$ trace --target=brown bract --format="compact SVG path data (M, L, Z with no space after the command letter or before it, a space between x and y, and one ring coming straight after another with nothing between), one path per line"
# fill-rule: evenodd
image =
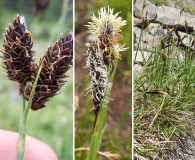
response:
M113 43L114 45L117 41L118 43L119 36L118 36L113 34L113 26L108 22L106 22L101 28L101 33L99 37L98 38L98 44L100 49L101 49L103 60L106 65L114 65L116 58L117 58L112 48L113 48Z

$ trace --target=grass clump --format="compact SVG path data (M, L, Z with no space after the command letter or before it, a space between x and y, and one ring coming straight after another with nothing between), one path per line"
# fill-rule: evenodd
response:
M175 2L175 7L178 8L184 8L184 11L189 13L195 15L195 6L190 5L192 6L187 5L182 1L175 0L174 4Z
M192 5L185 4L184 1L178 0L173 0L172 2L174 7L176 8L180 8L184 9L184 11L194 15L195 13L195 7ZM157 6L171 6L170 2L167 0L150 0L148 1Z
M151 3L156 5L157 6L162 6L162 5L166 6L170 6L169 2L167 1L169 0L149 0Z
M135 157L139 159L170 159L187 159L191 156L189 152L193 150L189 143L194 143L194 137L193 133L195 126L194 101L195 97L194 93L195 89L195 63L193 46L185 46L174 36L177 31L177 27L170 29L167 28L168 32L164 37L160 37L157 46L153 45L151 50L146 57L147 47L140 44L143 40L143 34L145 34L147 29L142 29L139 40L135 42L137 47L134 62L134 66L139 66L139 68L134 75L134 149ZM183 148L181 140L188 141L190 142ZM138 54L143 58L142 62L138 58Z

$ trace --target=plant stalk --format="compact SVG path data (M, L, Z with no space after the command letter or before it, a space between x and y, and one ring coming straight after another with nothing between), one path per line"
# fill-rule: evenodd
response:
M28 104L23 113L23 117L22 124L19 125L23 125L19 127L21 128L19 135L18 146L18 160L24 160L25 150L25 143L27 131L27 122L29 110L31 106L32 100L35 90L38 80L40 76L40 74L42 67L42 63L39 69L34 83L33 86L29 99Z
M159 115L164 105L164 103L166 98L167 97L163 96L163 100L161 105L156 114L149 127L150 129Z
M22 129L20 128L22 128L23 116L25 108L25 99L23 95L22 97L23 105L21 106L20 111L20 115L19 128L19 132L20 134ZM22 88L22 93L24 91L25 87L24 85Z
M104 123L105 121L107 109L107 103L106 105L104 101L102 104L98 115L96 124L94 128L94 132L91 138L91 144L90 142L89 152L87 158L87 160L95 160L97 155L97 153L99 149L99 147L101 143L101 138L103 134Z

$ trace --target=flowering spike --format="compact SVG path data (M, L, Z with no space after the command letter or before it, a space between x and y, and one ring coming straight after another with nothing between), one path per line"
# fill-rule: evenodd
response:
M119 13L113 14L113 10L108 7L108 8L107 12L105 8L101 8L99 12L99 17L97 17L93 14L92 18L92 22L89 22L87 26L88 26L89 33L93 34L94 36L94 43L87 43L86 45L88 49L87 48L86 54L87 58L86 59L86 67L88 68L91 79L89 89L91 93L91 98L93 102L94 106L94 112L95 116L94 127L96 122L96 121L100 107L103 101L107 102L108 104L108 99L106 93L110 93L109 92L112 86L112 84L108 79L109 76L116 63L116 60L121 57L120 56L119 52L121 51L125 51L126 49L118 43L120 37L121 37L120 33L123 26L126 25L126 21L119 17L118 16Z
M35 91L35 92L31 106L32 111L33 110L37 110L41 108L45 107L45 102L49 100L49 98L50 98L57 94L57 93L61 88L64 84L66 82L65 79L67 77L66 73L68 69L72 67L73 51L73 43L72 34L69 33L65 38L61 36L60 40L53 45L50 45L47 51L45 51L44 55L41 61L43 66L40 75ZM25 94L25 98L28 100L32 87L31 85L28 85ZM34 81L36 77L33 77Z
M94 104L94 109L95 119L94 126L96 121L96 119L102 102L104 99L107 103L108 102L107 98L105 96L106 90L106 88L108 92L111 89L112 83L111 84L108 80L108 73L106 65L105 65L101 59L100 54L102 53L98 52L98 48L96 44L91 44L87 43L86 45L88 48L86 53L87 57L86 62L86 66L89 70L89 75L91 76L91 80L90 84L89 89L91 92L91 98Z
M93 14L92 18L92 22L89 22L88 27L88 32L94 35L94 38L95 42L98 46L101 51L101 57L106 65L109 65L112 69L114 65L117 58L119 58L119 52L125 50L125 48L119 47L118 48L117 52L115 51L116 47L117 44L121 36L120 34L121 30L122 27L126 25L127 22L120 17L118 17L118 14L120 13L113 14L113 10L108 7L108 8L107 12L105 8L101 8L99 12L99 17L97 17Z
M32 65L34 61L33 57L34 53L31 49L33 45L33 39L30 31L27 31L25 26L23 22L23 25L18 14L14 19L13 24L9 24L9 26L5 34L3 34L4 43L3 44L4 49L2 59L3 59L2 64L3 67L7 73L9 79L15 81L19 83L21 87L27 83L25 82L31 81L31 77L34 72L33 70L32 72Z

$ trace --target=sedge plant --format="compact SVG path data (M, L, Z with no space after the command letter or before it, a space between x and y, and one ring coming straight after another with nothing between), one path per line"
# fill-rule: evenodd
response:
M122 27L126 25L127 22L117 15L120 13L113 14L113 9L100 8L99 15L97 18L94 14L92 17L92 21L87 25L89 34L90 32L94 37L94 42L86 44L87 48L86 55L86 67L89 71L89 76L91 77L90 84L88 90L91 94L91 99L93 102L94 106L92 109L94 112L95 118L94 123L93 134L91 138L91 141L87 158L87 160L95 160L100 147L101 141L105 127L105 120L107 115L107 111L109 100L110 91L111 89L115 71L117 66L118 60L120 57L120 52L125 50L128 48L122 48L125 46L119 44L119 41L122 36L120 34Z
M71 32L65 38L62 34L59 41L48 47L40 61L39 64L36 64L34 58L34 51L32 51L34 40L31 33L28 29L26 24L23 18L18 15L14 18L13 24L10 24L5 34L2 35L4 40L2 54L3 52L2 61L2 65L9 79L14 81L19 84L19 93L23 99L23 105L21 106L20 121L19 129L18 152L18 160L24 160L25 154L25 140L27 133L28 122L31 111L36 111L46 106L45 104L51 97L55 96L65 83L67 77L66 73L68 69L72 67L73 51L73 41ZM28 101L26 106L24 101Z
M194 103L195 79L194 38L193 34L186 25L185 29L186 35L181 38L178 36L179 28L179 22L181 17L178 17L178 24L173 27L161 25L162 29L166 29L167 31L163 37L160 33L157 37L153 36L153 43L155 40L150 51L144 43L143 43L148 35L148 24L145 28L141 25L140 30L140 34L137 34L135 38L135 45L137 46L134 59L134 65L137 69L134 75L134 159L194 159L194 141L195 116ZM189 45L186 45L182 40L189 36L190 37L188 41Z

